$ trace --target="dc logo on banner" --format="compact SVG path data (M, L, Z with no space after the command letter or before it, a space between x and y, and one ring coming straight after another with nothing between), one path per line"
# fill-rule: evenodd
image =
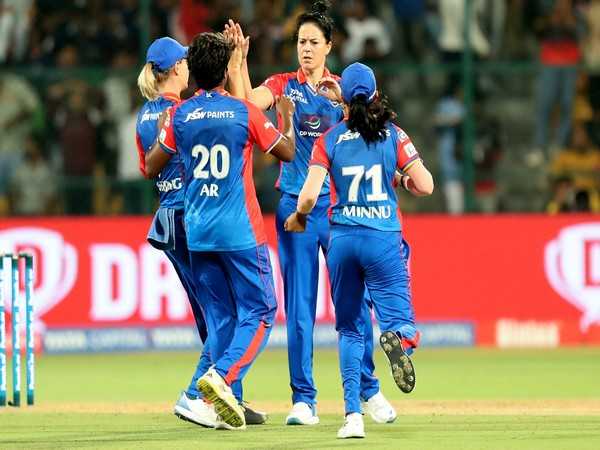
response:
M78 256L74 246L64 241L61 234L44 228L26 227L18 227L0 232L0 253L11 253L15 254L24 251L32 253L34 257L34 265L35 269L34 278L35 313L36 317L40 317L63 300L71 290L77 277ZM4 279L11 279L6 265ZM4 299L9 299L9 294L5 291Z
M545 252L545 270L547 279L554 290L562 297L583 313L580 323L581 330L585 333L591 324L600 324L600 222L574 225L562 229L557 237L546 245Z

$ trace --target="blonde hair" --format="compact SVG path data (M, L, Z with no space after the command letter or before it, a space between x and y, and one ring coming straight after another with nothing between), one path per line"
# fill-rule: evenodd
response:
M154 72L151 63L146 63L142 69L138 77L137 82L140 91L143 96L149 100L153 100L159 97L159 85L165 81L169 76L170 70L165 72Z

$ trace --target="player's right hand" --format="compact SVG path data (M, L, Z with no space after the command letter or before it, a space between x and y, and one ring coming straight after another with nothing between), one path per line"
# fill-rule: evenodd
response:
M286 117L292 118L295 111L295 105L293 101L288 97L284 96L281 96L276 99L276 107L277 111L281 116Z
M303 214L297 212L293 212L285 221L284 226L285 231L290 232L304 232L306 228L306 220L307 216Z
M341 103L343 102L341 88L338 82L334 78L330 77L324 77L318 82L316 87L319 94L329 99L329 100Z

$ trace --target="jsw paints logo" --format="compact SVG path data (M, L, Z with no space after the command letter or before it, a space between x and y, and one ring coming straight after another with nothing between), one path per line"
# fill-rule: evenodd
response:
M161 112L157 112L153 113L149 110L145 110L142 116L140 123L142 123L146 121L155 121L159 119Z
M34 276L35 311L36 317L40 317L63 300L73 287L77 276L78 259L76 249L70 244L64 241L61 234L47 229L28 227L20 227L0 232L0 253L17 253L23 251L31 252L34 256L35 271ZM10 280L10 271L6 264L3 280ZM5 289L3 298L8 299L10 295L8 288L9 283L4 283Z
M548 281L554 290L567 301L580 310L583 314L580 323L581 330L585 332L593 324L600 324L600 222L575 225L567 227L561 230L557 237L546 245L545 252L545 270Z
M204 111L202 107L198 107L192 112L187 114L186 118L183 123L193 120L210 119L231 119L235 118L235 113L232 111Z

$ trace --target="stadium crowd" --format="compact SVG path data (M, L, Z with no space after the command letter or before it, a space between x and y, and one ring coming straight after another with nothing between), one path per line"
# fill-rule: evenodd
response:
M471 115L461 69L465 46L462 34L466 0L333 0L336 29L330 64L335 73L354 60L375 66L380 85L398 111L400 124L412 133L440 181L440 194L416 205L407 199L404 210L464 212L464 144L468 144L465 121L474 125L473 150L475 211L486 212L519 211L600 211L600 0L473 0L469 27L472 55L476 65ZM151 184L138 173L135 145L135 116L142 101L134 85L148 41L167 34L186 44L199 32L222 29L228 17L241 22L253 40L249 57L256 84L275 68L287 69L294 66L294 21L311 0L153 0L146 3L135 0L0 0L0 129L0 215L149 213L156 203ZM263 210L272 211L278 198L273 186L279 170L274 159L257 155L255 177Z

